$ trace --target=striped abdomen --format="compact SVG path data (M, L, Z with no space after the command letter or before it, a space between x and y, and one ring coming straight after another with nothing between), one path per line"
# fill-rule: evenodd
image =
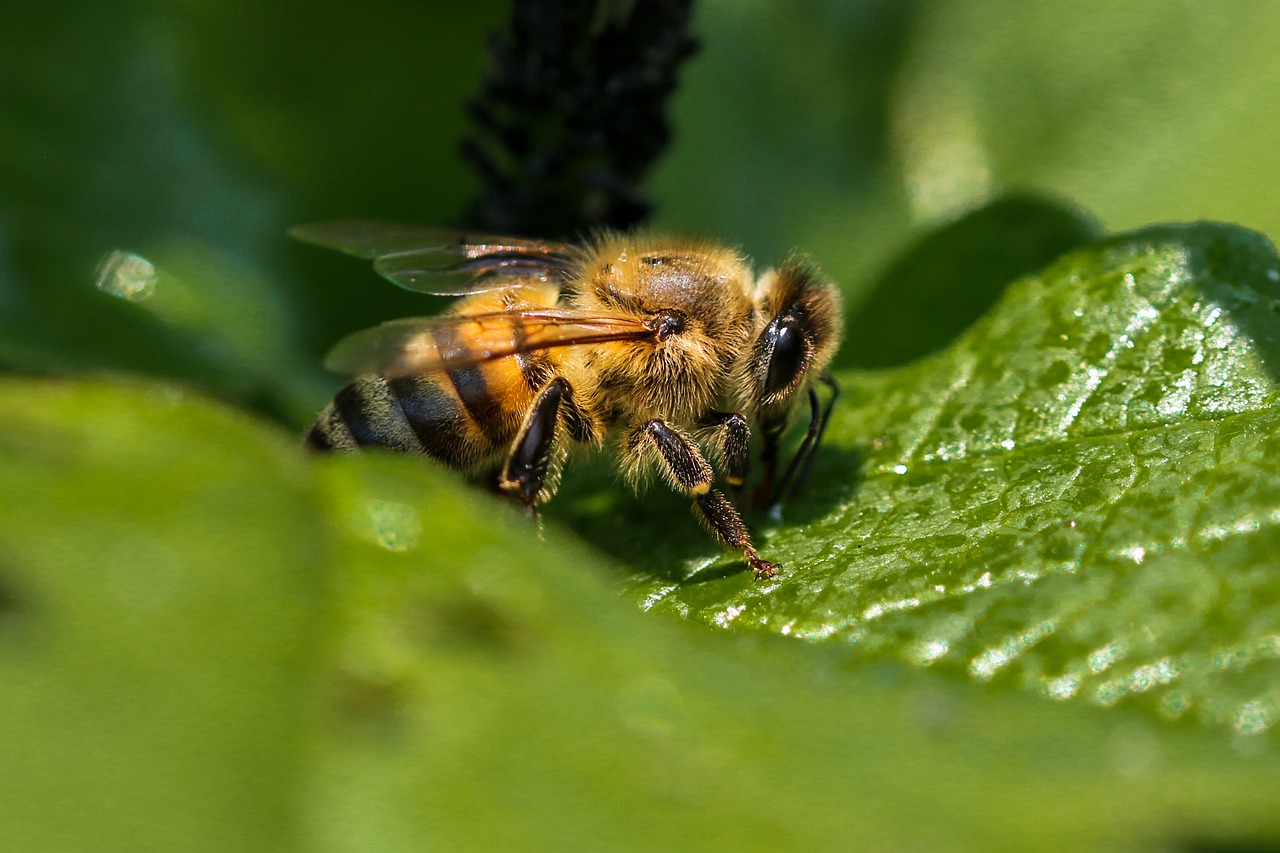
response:
M406 377L361 376L343 388L320 414L306 436L307 445L318 450L354 450L361 447L379 447L397 451L425 454L455 468L470 468L505 451L518 430L524 414L532 403L536 387L546 380L546 368L536 357L512 356L480 364Z
M393 378L364 374L343 388L318 416L305 440L314 449L344 451L369 446L428 455L454 468L470 468L506 452L538 390L551 378L554 369L549 359L536 352ZM512 294L496 290L461 299L447 317L459 318L460 324L426 329L411 343L416 352L434 356L444 352L463 361L468 353L487 350L492 344L485 335L511 338L521 331L510 323L463 323L460 319L474 315L491 316L511 306ZM555 305L557 290L521 288L519 297L534 306Z

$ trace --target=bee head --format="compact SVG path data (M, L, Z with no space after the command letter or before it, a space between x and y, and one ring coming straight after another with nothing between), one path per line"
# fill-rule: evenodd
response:
M756 288L755 303L758 331L747 358L745 388L748 396L747 405L756 415L765 433L778 434L785 428L795 402L813 379L826 368L839 345L842 329L839 294L834 285L823 279L815 268L801 259L793 258L777 270L770 270L762 275Z

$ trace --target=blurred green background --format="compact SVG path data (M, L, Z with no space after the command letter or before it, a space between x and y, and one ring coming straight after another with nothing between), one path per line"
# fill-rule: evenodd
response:
M1066 706L822 647L703 629L638 613L615 593L613 567L551 524L544 542L437 473L383 459L313 463L293 452L297 435L340 382L318 366L340 335L394 317L435 311L442 303L396 290L357 262L290 242L288 225L346 215L441 224L457 218L477 186L457 155L466 102L486 69L485 37L508 18L506 3L56 0L8 6L0 16L0 366L25 379L4 382L0 480L0 731L0 834L22 850L780 849L1280 849L1273 802L1280 771L1270 733L1252 739L1122 709ZM1100 233L1177 220L1216 219L1279 235L1280 7L1267 3L705 0L695 18L702 44L672 105L677 140L649 183L660 227L719 236L767 264L800 246L844 287L851 332L841 369L892 367L945 345L994 301L1007 283ZM145 258L136 294L123 300L96 286L102 259L117 249ZM1254 686L1275 684L1273 604L1262 602ZM617 508L600 476L569 502L571 522ZM681 557L708 544L682 514ZM637 529L658 532L678 501L668 498ZM48 381L48 376L94 377L85 386Z

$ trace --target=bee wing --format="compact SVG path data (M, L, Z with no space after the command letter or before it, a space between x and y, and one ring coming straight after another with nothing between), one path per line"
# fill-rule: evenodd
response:
M534 286L566 278L573 267L571 248L560 243L421 226L361 220L338 220L293 227L289 232L294 238L373 261L375 270L390 281L409 290L428 294L458 296L521 286L522 282Z
M509 310L477 314L401 319L355 333L340 341L325 360L326 368L341 374L373 373L385 376L399 376L465 367L513 355L559 347L653 339L657 333L641 319L629 316L596 314L572 309L542 309L538 310Z

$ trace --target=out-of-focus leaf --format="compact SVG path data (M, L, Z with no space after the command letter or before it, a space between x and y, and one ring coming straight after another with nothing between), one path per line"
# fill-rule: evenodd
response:
M617 597L597 559L554 534L541 544L527 522L414 460L374 457L304 460L291 438L186 394L121 384L0 382L8 414L0 429L0 554L0 670L3 674L0 821L7 845L23 850L626 850L929 849L933 850L1148 849L1157 844L1227 843L1280 837L1273 802L1280 766L1261 738L1239 741L1126 713L1047 703L937 679L902 665L852 666L828 647L706 633L643 616Z
M1253 732L1280 722L1280 527L1280 393L1280 263L1268 241L1243 229L1207 224L1153 228L1071 253L1041 274L1018 282L988 315L945 352L896 371L873 375L845 374L846 402L837 411L811 493L788 510L790 523L765 536L762 552L788 567L779 581L761 585L742 572L725 574L731 562L688 561L683 575L639 584L646 606L714 624L838 642L985 679L1009 681L1060 699L1078 695L1106 705L1131 697L1169 717L1188 716ZM598 533L607 547L623 555L632 545L609 530Z
M968 328L997 301L1010 281L1038 271L1068 250L1100 237L1096 224L1080 213L1047 200L1028 197L1009 197L998 200L919 238L879 275L864 300L855 305L836 363L861 368L896 366L940 348Z
M949 0L922 5L910 36L893 111L898 152L915 217L949 216L1010 187L1064 194L1096 213L1110 229L1131 229L1155 220L1214 218L1237 222L1270 234L1280 233L1280 209L1269 190L1280 181L1280 168L1271 143L1280 133L1280 109L1274 96L1280 81L1280 7L1265 4L1173 6L1154 0L1104 7L1083 3L1004 3L997 0Z
M6 414L0 437L0 677L5 686L0 704L0 832L13 850L285 850L297 843L298 777L302 764L304 735L328 598L327 550L306 468L296 453L262 425L179 392L120 384L46 384L5 380L0 386Z
M463 15L453 4L374 2L355 9L344 3L289 0L266 7L248 2L120 3L64 0L9 9L0 38L0 227L0 366L37 371L123 370L184 380L298 423L324 402L315 380L323 351L344 333L394 316L429 312L422 300L363 279L364 271L295 245L284 234L288 226L312 219L359 214L445 224L462 210L473 181L457 154L466 97L477 86L485 58L484 32L500 21L505 7L495 1L472 4ZM169 312L139 310L94 291L95 267L115 250L144 258L169 278Z
M227 266L265 266L270 252L258 238L278 216L278 201L268 189L245 173L211 135L194 106L185 101L160 35L167 23L133 4L73 3L58 16L52 3L15 7L6 19L5 74L0 76L0 115L9 131L0 141L0 240L9 261L0 272L0 291L9 306L0 318L0 353L11 365L35 369L118 368L187 376L208 365L142 316L94 291L94 271L100 259L117 249L149 256L173 239L195 245ZM281 294L272 289L260 297L279 306ZM275 333L287 342L293 329L283 325Z
M669 156L654 173L658 225L708 234L741 246L765 265L778 263L794 247L806 250L851 290L891 257L910 225L892 154L890 129L895 81L917 10L917 4L886 0L835 3L804 0L776 3L743 3L736 0L707 0L698 4L696 23L703 47L686 72L674 101L676 137Z

